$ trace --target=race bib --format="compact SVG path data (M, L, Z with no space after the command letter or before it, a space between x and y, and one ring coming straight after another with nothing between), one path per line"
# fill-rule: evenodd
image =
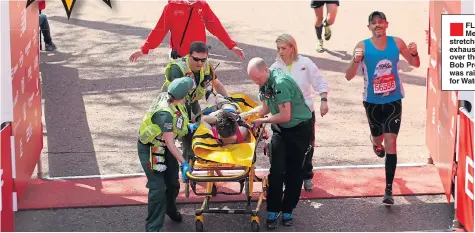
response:
M373 85L374 93L377 94L381 94L396 90L396 86L394 74L388 74L390 75L385 75L373 78Z
M182 130L183 124L183 116L179 116L176 123L176 126L178 130Z

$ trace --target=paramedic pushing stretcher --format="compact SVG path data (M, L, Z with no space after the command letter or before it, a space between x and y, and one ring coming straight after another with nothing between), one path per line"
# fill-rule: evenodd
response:
M199 115L201 108L198 101L205 97L207 90L212 89L214 82L214 88L216 92L227 97L227 94L223 84L215 78L213 79L216 75L212 65L208 60L208 48L206 44L200 41L196 41L191 44L189 51L189 54L184 57L173 60L168 64L165 70L165 81L162 88L163 92L173 80L186 76L191 78L193 81L193 87L186 96L186 106L190 122L198 121L197 123L192 125L193 132L198 127L199 119L194 119L200 116ZM189 156L193 153L191 148L192 140L192 132L183 138L183 147L185 159L188 160Z
M303 180L302 171L305 157L314 138L311 119L312 115L310 109L306 104L301 90L295 81L289 76L278 70L270 70L267 66L262 58L254 58L249 62L248 69L248 74L253 81L260 86L259 97L263 104L247 113L240 114L242 118L252 114L259 114L261 118L254 120L253 123L257 126L263 123L271 123L273 133L270 144L270 161L269 186L267 194L267 209L268 213L267 222L267 228L270 229L277 227L279 218L282 214L282 223L286 226L292 225L292 211L296 207L300 197ZM271 116L264 118L261 117L271 112ZM286 187L283 194L283 185L285 181Z
M138 150L139 159L147 178L148 198L148 215L146 221L146 231L159 231L162 229L164 220L166 213L174 222L182 222L182 217L176 206L176 198L178 195L180 186L178 180L178 175L179 167L178 162L182 164L182 179L186 183L186 171L193 171L182 155L182 152L175 146L175 138L182 137L189 133L188 115L184 105L186 96L193 86L192 78L184 77L173 80L168 87L168 92L162 92L155 98L151 106L144 117L139 131Z

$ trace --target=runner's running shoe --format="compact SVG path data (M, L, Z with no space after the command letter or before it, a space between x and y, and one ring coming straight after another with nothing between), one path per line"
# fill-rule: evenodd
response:
M324 52L323 47L323 40L317 40L317 44L316 49L317 52L322 53Z
M385 194L383 198L383 203L390 205L393 205L394 203L393 195L392 194L392 190L391 190L387 188L386 189Z
M325 40L328 40L326 41L330 40L332 34L331 29L329 24L328 26L327 20L325 20L323 26L324 24L324 34Z

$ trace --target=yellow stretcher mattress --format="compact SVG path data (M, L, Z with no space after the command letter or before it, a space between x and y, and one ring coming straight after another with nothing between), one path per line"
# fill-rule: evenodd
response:
M251 167L256 144L256 139L251 131L251 138L248 143L232 144L224 146L219 146L215 139L211 139L213 134L206 126L200 125L194 134L192 144L193 150L196 156L202 159L219 163L238 165L247 167ZM242 110L242 112L248 112L259 105L249 97L243 94L231 94L230 96L234 102L238 103ZM258 118L258 114L246 118L246 122L250 125L253 120Z

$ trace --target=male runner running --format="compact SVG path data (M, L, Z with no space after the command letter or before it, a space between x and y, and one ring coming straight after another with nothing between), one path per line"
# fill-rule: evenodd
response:
M323 51L323 43L322 34L323 26L325 29L324 35L326 41L330 40L331 36L331 31L330 26L334 23L336 16L339 4L339 0L321 1L315 0L317 1L311 1L311 8L313 8L315 12L316 20L315 24L315 28L317 36L317 44L316 51L322 53ZM326 5L327 13L326 19L323 21L324 15L323 6Z
M388 24L385 14L378 11L376 11L370 14L368 28L372 33L372 37L359 42L355 47L354 56L346 73L346 78L349 82L356 74L359 67L363 73L365 82L363 97L363 104L365 108L371 132L371 140L373 144L373 149L376 155L382 158L386 155L385 165L386 181L386 188L383 203L388 204L394 204L394 200L392 196L392 185L396 169L397 161L397 150L396 142L401 123L402 105L402 100L404 97L403 85L398 73L397 65L399 61L400 54L406 59L409 64L415 67L420 67L420 62L416 44L412 42L407 47L405 42L400 38L386 35L386 31ZM382 143L384 139L384 148Z

